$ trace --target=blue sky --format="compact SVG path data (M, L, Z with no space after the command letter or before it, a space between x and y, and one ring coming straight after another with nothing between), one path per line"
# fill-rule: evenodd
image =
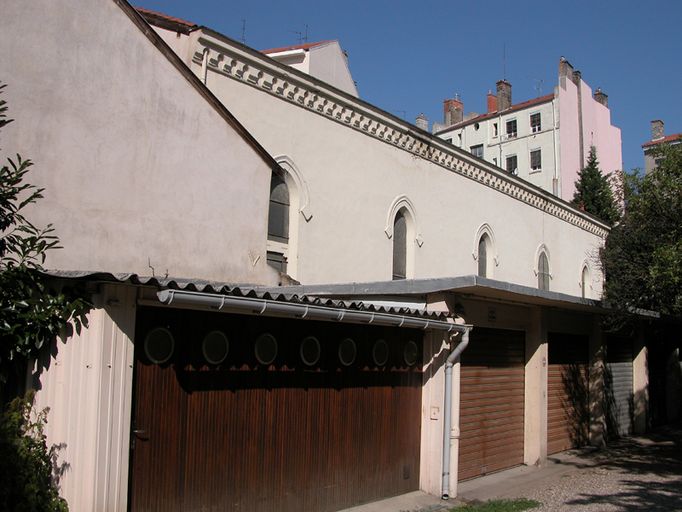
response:
M202 24L237 40L242 39L242 20L246 20L245 40L249 46L260 49L297 44L308 26L308 41L338 39L349 55L351 70L363 99L412 122L421 111L432 121L442 121L442 100L458 92L468 111L485 112L485 95L504 74L503 57L506 53L506 77L513 85L513 102L518 102L551 92L556 84L559 57L565 56L593 89L601 87L609 96L613 124L622 129L623 166L627 170L643 166L641 144L650 138L649 121L663 118L666 134L682 132L682 0L532 1L403 1L367 0L321 1L299 0L233 2L214 0L139 0L134 4Z

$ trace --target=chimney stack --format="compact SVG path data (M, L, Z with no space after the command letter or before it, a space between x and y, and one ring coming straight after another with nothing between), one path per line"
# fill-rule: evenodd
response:
M497 110L497 96L490 91L488 91L487 96L487 112L489 113L498 111Z
M501 112L506 110L512 106L511 84L505 80L501 80L497 82L497 98L496 96L497 109Z
M457 94L454 98L444 100L443 104L444 118L444 124L448 126L459 123L463 120L463 112L464 110L462 101L459 98Z
M574 70L576 71L573 71L571 79L576 86L578 86L580 85L581 77L581 72L578 70Z
M426 116L422 113L420 113L417 117L415 123L417 127L425 131L428 131L428 120Z
M597 88L593 95L595 100L596 101L606 107L608 107L608 95L601 90L601 88Z
M664 138L664 122L661 120L651 120L651 141L659 140Z

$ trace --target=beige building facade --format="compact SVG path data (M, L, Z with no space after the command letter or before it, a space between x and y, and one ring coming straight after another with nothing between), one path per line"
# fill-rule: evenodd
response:
M140 13L121 0L100 0L84 11L63 2L9 2L0 37L0 75L10 77L5 96L15 122L3 129L3 147L30 157L37 163L31 182L46 188L46 197L30 214L35 224L53 223L64 247L45 262L55 280L87 280L94 294L89 326L81 335L58 341L32 371L38 407L51 406L48 441L63 444L61 491L73 510L119 511L198 506L250 507L234 500L248 484L232 475L213 453L227 437L226 461L281 457L295 468L307 445L288 446L285 433L301 432L301 425L273 421L298 402L264 370L275 373L302 397L312 435L330 449L343 445L336 465L349 471L319 484L349 489L349 495L316 493L305 504L285 496L279 472L268 479L254 468L252 483L285 509L333 510L411 489L456 497L458 481L515 465L543 463L551 446L602 443L608 430L603 409L605 345L599 326L603 280L596 258L609 227L547 192L341 90L204 27L158 14ZM368 452L380 462L388 447L359 450L362 436L345 437L334 408L340 403L386 433L405 432L405 462L385 467L386 482L349 486L350 474L369 463L343 455ZM586 438L564 439L572 415L560 411L555 423L551 374L574 362L590 370L584 393L589 409ZM248 428L272 422L282 453L263 453L265 442L252 445L260 456L234 455L245 439L229 436L243 428L251 411L260 411ZM631 421L642 430L646 415L646 349L641 339L631 348L632 396L641 400ZM191 459L197 448L171 460L167 449L152 450L175 420L181 433L164 446L204 446L205 459ZM184 479L186 495L174 495L181 467L211 468L207 478L226 475L212 487ZM255 359L229 366L207 349L206 339L244 355L253 340ZM495 399L507 372L515 377L509 415ZM276 337L286 357L303 359L305 369L266 357ZM182 363L155 353L155 343L184 349ZM165 491L142 486L149 467L155 468ZM341 361L331 371L313 356L325 351ZM508 449L493 424L509 416L501 428L515 434ZM275 211L287 230L277 240L272 234ZM481 437L500 449L489 453L476 448ZM292 487L307 497L304 470ZM319 380L321 374L343 379L347 370L353 383ZM237 390L224 377L253 380ZM235 396L248 398L230 404L245 413L235 414L224 405ZM346 351L351 345L364 365L355 365ZM310 427L327 413L325 428ZM199 357L205 373L191 373ZM412 416L390 408L404 403ZM236 373L253 362L253 373ZM227 497L214 489L237 489ZM406 279L393 279L399 266ZM224 421L226 432L213 431Z

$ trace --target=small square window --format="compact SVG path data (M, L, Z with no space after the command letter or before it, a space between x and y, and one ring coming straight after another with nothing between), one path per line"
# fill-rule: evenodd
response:
M538 150L534 150L530 152L530 166L532 171L541 170L541 151L539 148Z
M506 165L505 167L508 172L512 174L517 174L518 168L517 160L517 156L515 155L508 155L506 158Z
M517 121L514 119L506 122L506 134L507 138L513 138L517 137L518 132L517 131Z
M530 120L531 132L533 133L537 133L541 131L541 114L539 113L535 113L530 116Z
M483 158L483 146L484 145L481 144L477 145L471 146L470 150L472 154L473 155L479 158Z

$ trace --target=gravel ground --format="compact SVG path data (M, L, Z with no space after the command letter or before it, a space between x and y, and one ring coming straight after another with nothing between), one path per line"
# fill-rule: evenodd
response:
M543 503L542 507L534 510L539 512L584 511L616 511L620 512L639 511L655 512L682 511L682 430L668 428L643 437L625 439L607 448L584 456L572 463L576 468L545 482L539 482L537 488L523 488L523 496Z

